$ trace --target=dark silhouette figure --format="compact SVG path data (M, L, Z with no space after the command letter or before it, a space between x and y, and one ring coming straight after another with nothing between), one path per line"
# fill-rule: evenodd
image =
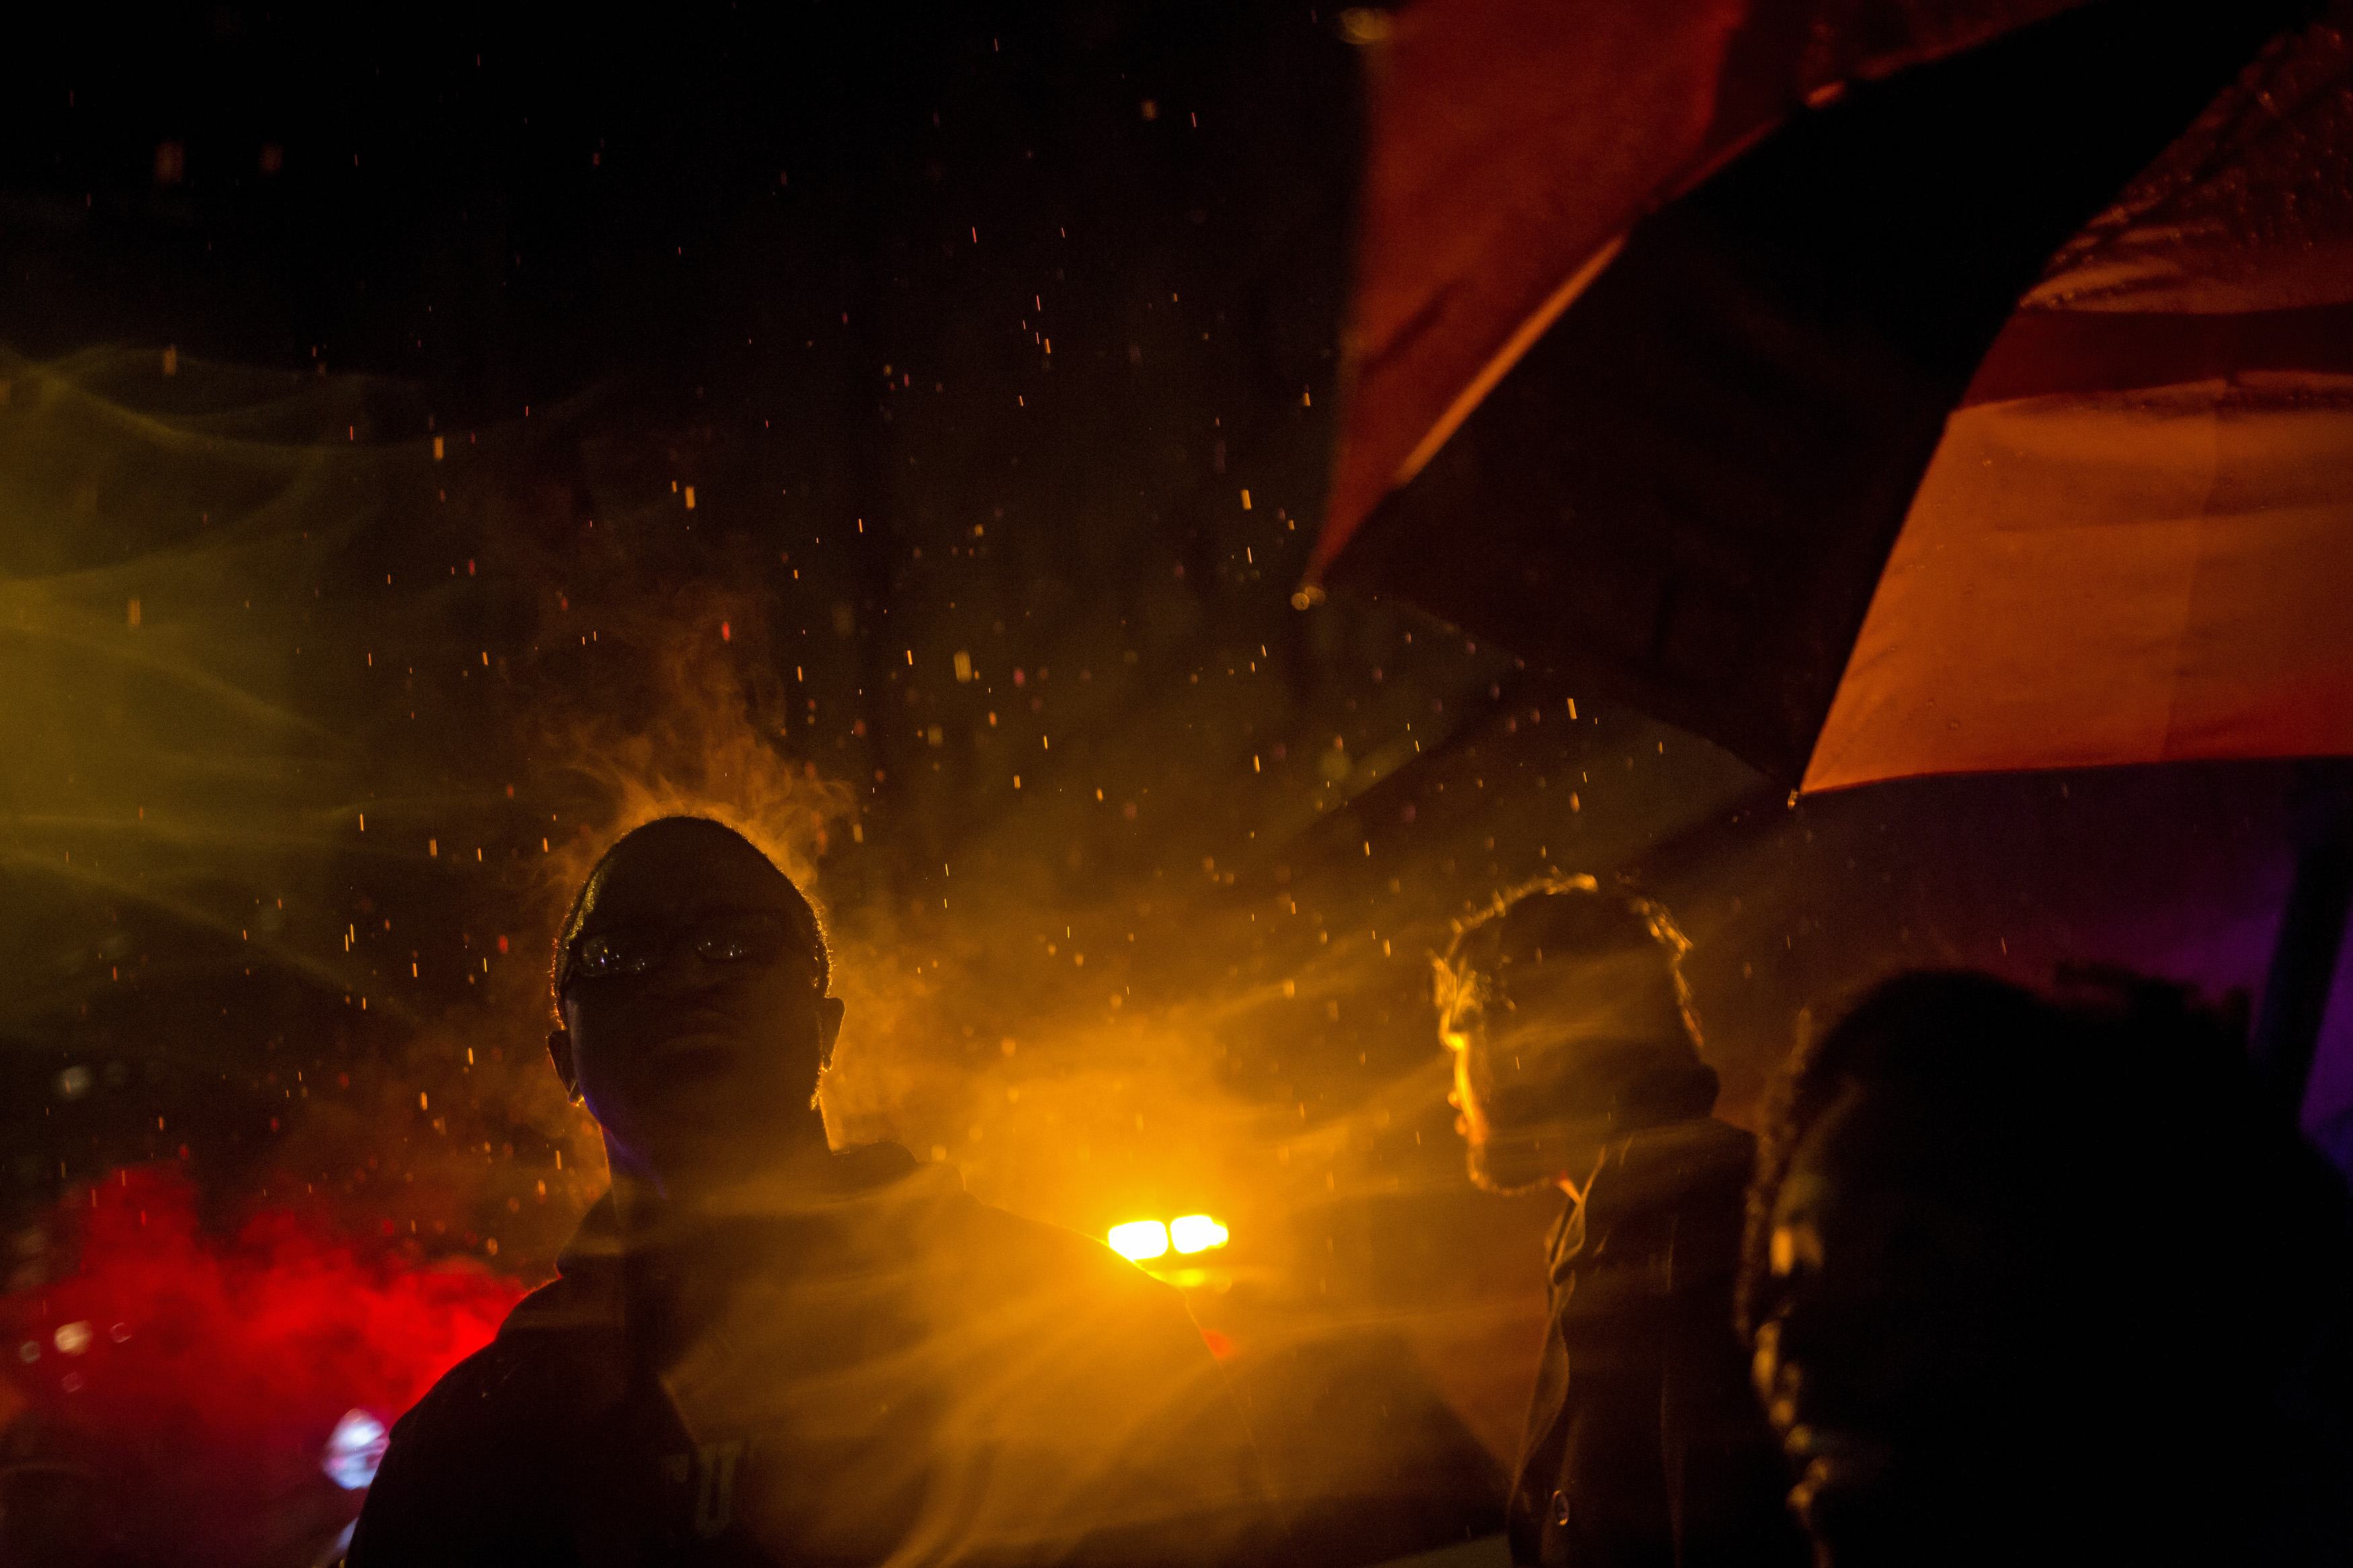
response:
M1746 1391L1746 1356L1733 1329L1733 1283L1754 1140L1711 1116L1718 1079L1698 1057L1699 1028L1679 963L1687 942L1661 907L1579 878L1555 878L1512 891L1461 929L1437 972L1441 1033L1454 1058L1456 1103L1474 1182L1498 1193L1557 1184L1570 1200L1549 1244L1551 1322L1507 1515L1515 1563L1639 1565L1768 1564L1803 1561L1802 1543L1783 1506L1784 1485L1771 1437Z
M691 1563L1179 1563L1258 1561L1269 1549L1254 1453L1178 1296L1089 1239L978 1205L944 1165L922 1166L892 1144L830 1152L813 1094L842 1020L816 916L793 883L746 839L712 821L668 817L624 837L592 872L562 931L553 981L560 1021L548 1041L556 1070L602 1125L614 1181L561 1262L562 1277L519 1305L492 1344L455 1369L399 1424L351 1544L352 1568Z
M1882 984L1796 1054L1779 1087L1753 1197L1743 1280L1744 1321L1753 1326L1756 1380L1797 1475L1792 1497L1828 1568L2006 1563L2312 1563L2353 1562L2348 1343L2353 1282L2342 1188L2254 1085L2243 1054L2243 1022L2200 1008L2184 990L2114 973L2075 975L2054 1001L1976 973L1910 973Z

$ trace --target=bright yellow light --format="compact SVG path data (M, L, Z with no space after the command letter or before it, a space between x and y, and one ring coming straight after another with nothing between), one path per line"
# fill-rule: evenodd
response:
M1180 1216L1171 1221L1167 1228L1170 1241L1177 1253L1189 1255L1222 1247L1228 1242L1229 1233L1226 1226L1207 1215L1195 1214Z
M1163 1256L1169 1250L1169 1229L1159 1220L1140 1220L1113 1226L1107 1234L1108 1244L1115 1252L1132 1260L1140 1261Z

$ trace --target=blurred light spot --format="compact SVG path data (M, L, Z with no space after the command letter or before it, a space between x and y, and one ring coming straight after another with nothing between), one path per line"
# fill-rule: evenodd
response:
M1229 1228L1208 1215L1196 1214L1179 1216L1170 1222L1167 1229L1170 1243L1177 1253L1189 1255L1226 1246L1229 1236Z
M382 1421L365 1410L354 1408L346 1412L337 1423L329 1438L322 1458L322 1469L343 1489L353 1491L369 1486L375 1479L388 1445L388 1430Z
M58 1352L68 1355L79 1355L87 1350L93 1337L90 1326L85 1320L61 1325L53 1335Z
M1133 1261L1140 1261L1163 1256L1169 1250L1169 1236L1167 1226L1158 1220L1140 1220L1113 1226L1107 1234L1107 1241L1113 1250Z

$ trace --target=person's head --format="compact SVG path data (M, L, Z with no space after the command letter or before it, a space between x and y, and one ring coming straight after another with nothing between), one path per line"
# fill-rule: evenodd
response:
M599 1121L615 1164L659 1184L757 1170L788 1150L823 1144L824 1130L813 1099L842 1020L842 1003L828 994L828 957L815 911L793 882L746 837L713 820L673 816L644 825L615 842L588 875L558 933L552 982L557 1021L547 1044L558 1075Z
M1581 877L1549 877L1508 891L1459 929L1435 970L1440 1033L1452 1058L1458 1126L1466 1139L1471 1176L1482 1187L1504 1193L1587 1175L1608 1139L1707 1112L1715 1099L1716 1078L1699 1059L1699 1028L1680 963L1689 943L1661 905Z
M2174 988L2110 978L2062 1004L1977 973L1917 973L1881 983L1825 1033L1801 1043L1778 1087L1760 1155L1741 1280L1741 1325L1753 1340L1757 1391L1791 1458L1794 1504L1831 1568L2065 1556L2069 1520L2116 1542L2147 1516L2118 1499L2200 1453L2205 1483L2218 1483L2210 1447L2239 1436L2200 1427L2245 1379L2231 1368L2244 1344L2228 1258L2251 1255L2249 1194L2271 1187L2281 1142L2259 1125L2224 1023Z

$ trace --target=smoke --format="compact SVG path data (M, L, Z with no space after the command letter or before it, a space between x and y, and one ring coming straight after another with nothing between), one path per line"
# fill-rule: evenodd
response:
M15 542L5 590L17 676L0 695L13 724L54 747L12 773L1 828L31 947L56 959L14 970L0 1017L38 1053L126 1061L152 1134L117 1161L195 1144L195 1164L255 1191L301 1180L401 1224L541 1268L596 1177L596 1142L543 1067L545 957L555 916L601 847L638 821L674 811L714 816L745 831L807 888L827 917L850 1023L823 1099L840 1142L893 1136L957 1163L986 1195L1097 1232L1135 1210L1245 1207L1282 1174L1301 1116L1245 1082L1236 1025L1286 997L1240 895L1221 772L1284 747L1243 737L1281 723L1286 698L1265 681L1203 704L1155 689L1135 664L1171 654L1103 613L996 654L894 653L856 531L839 559L798 543L772 569L715 522L709 465L698 512L659 431L626 429L592 404L495 430L441 430L399 390L349 377L265 376L175 356L111 350L47 365L10 362L0 428ZM992 709L964 759L901 716L922 684ZM225 1078L272 1109L259 1146L188 1103L190 1080ZM1297 822L1329 784L1319 763L1265 809ZM1236 721L1214 762L1190 738L1205 715ZM962 773L960 806L926 793L943 761ZM987 758L1019 725L1036 757ZM1204 766L1160 766L1181 742Z
M80 1194L55 1220L79 1263L69 1277L0 1301L15 1369L8 1392L48 1435L47 1452L81 1474L116 1550L131 1559L224 1563L314 1557L356 1512L357 1496L322 1468L330 1436L346 1413L357 1408L388 1423L455 1363L487 1342L522 1293L517 1282L457 1258L424 1264L395 1248L364 1245L323 1203L260 1205L226 1239L199 1226L195 1192L176 1167L121 1170Z
M325 505L324 425L359 426L366 390L348 384L318 388L237 374L213 395L220 411L176 420L119 402L129 380L163 381L153 358L92 353L46 367L0 359L0 634L10 678L0 685L0 713L18 748L0 784L0 860L15 878L64 885L38 901L41 921L132 903L195 936L259 947L323 983L327 968L314 952L277 942L274 919L256 916L250 889L278 893L347 821L352 754L301 702L297 689L310 612L287 591L353 521ZM20 1026L87 984L87 968L66 963L14 966L0 992L0 1020ZM45 957L70 946L104 947L71 919L37 945ZM189 943L133 961L171 965L188 961Z
M1604 870L1721 811L1748 782L1735 765L1656 729L1520 690L1508 659L1398 613L1356 605L1292 612L1277 553L1301 538L1268 498L1228 531L1229 563L1134 508L1112 550L1055 511L1023 531L978 503L988 444L966 439L888 526L753 443L605 397L480 429L447 426L396 389L337 376L273 378L128 351L11 369L0 425L18 674L0 697L45 743L6 783L7 926L31 961L0 987L20 1100L14 1224L150 1159L185 1170L196 1205L184 1266L235 1273L249 1207L301 1195L312 1234L535 1282L603 1184L598 1137L545 1064L550 941L596 855L638 822L680 811L723 819L770 851L820 909L849 1017L820 1100L837 1143L896 1140L991 1203L1099 1237L1115 1223L1207 1213L1229 1226L1226 1247L1158 1264L1221 1344L1294 1494L1331 1500L1370 1478L1419 1472L1477 1498L1475 1452L1514 1444L1542 1294L1534 1258L1545 1205L1491 1201L1464 1182L1428 997L1429 959L1465 905L1544 868ZM74 1277L63 1238L50 1235L22 1285ZM1314 1419L1345 1384L1365 1407ZM325 1292L287 1298L330 1321Z

